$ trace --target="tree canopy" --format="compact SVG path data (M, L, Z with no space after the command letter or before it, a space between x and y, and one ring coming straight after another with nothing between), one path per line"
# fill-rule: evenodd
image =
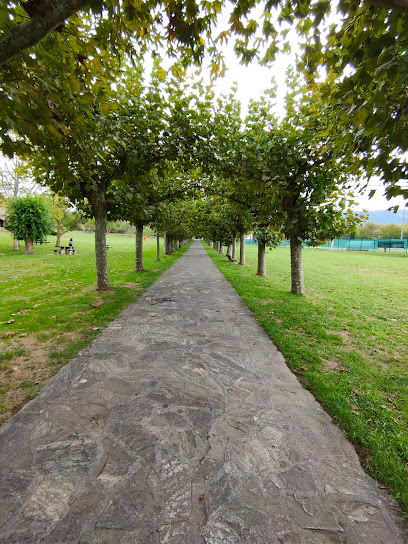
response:
M33 242L44 239L52 232L55 222L51 211L42 197L26 195L28 196L13 198L8 202L7 219L7 227L14 235L16 239L25 241L25 253L33 253Z

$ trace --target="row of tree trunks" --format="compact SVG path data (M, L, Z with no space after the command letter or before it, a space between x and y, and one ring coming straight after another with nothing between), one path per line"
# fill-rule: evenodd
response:
M295 238L290 240L290 251L291 273L291 292L300 295L305 295L304 276L302 254L302 242ZM264 277L266 277L266 242L258 239L258 260L257 275Z
M305 295L304 279L302 253L302 242L295 238L290 240L291 270L291 292L295 294ZM258 249L257 276L266 277L266 241L258 238ZM239 265L246 266L245 247L246 233L242 229L239 234L240 236L240 254ZM234 236L231 243L228 247L227 252L234 261L236 258L236 236ZM206 240L209 246L213 245L214 249L222 254L222 244L218 241L214 241Z
M240 231L240 257L239 264L244 266L246 265L245 256L245 245L246 235L245 231ZM229 255L233 261L236 261L236 255L237 235L235 234L232 238L231 242L227 248L227 255ZM220 241L213 241L206 239L206 243L210 246L214 248L215 250L221 254L223 254L223 247Z

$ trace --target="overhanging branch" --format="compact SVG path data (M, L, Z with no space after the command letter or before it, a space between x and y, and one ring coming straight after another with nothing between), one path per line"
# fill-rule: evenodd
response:
M27 48L33 46L61 25L67 19L75 13L83 8L88 4L88 0L57 0L50 2L47 0L37 0L34 2L30 2L30 11L32 15L31 19L25 23L11 27L8 33L3 36L0 40L0 66L12 60Z

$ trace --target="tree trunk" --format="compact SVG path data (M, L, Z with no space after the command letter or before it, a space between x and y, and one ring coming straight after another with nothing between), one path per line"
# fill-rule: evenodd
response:
M19 247L20 243L19 245L19 240L15 239L14 238L13 249L14 251L18 251Z
M166 250L167 240L167 236L166 232L164 232L163 241L163 257L165 260L166 256Z
M265 241L258 239L258 262L257 275L264 277L266 276L266 245Z
M95 249L96 263L97 285L97 290L110 290L107 256L106 239L106 217L107 213L106 194L106 188L103 186L97 188L97 193L94 198L92 204L92 209L95 220Z
M156 235L157 247L157 261L160 261L160 235L158 231Z
M235 260L236 262L236 244L237 236L235 232L232 238L232 252L231 256L234 262Z
M290 241L291 267L291 292L297 294L301 295L305 295L304 280L303 268L302 255L302 243L295 238L291 238Z
M222 254L223 254L223 246L221 242L219 244L219 253Z
M144 227L143 223L136 223L136 241L135 268L135 272L140 272L144 271L143 262L143 227Z
M227 250L227 255L229 255L232 259L232 243L228 245Z
M247 265L246 264L246 258L245 253L246 245L245 247L246 241L245 231L242 228L240 231L240 259L239 264L243 266Z
M25 249L24 253L27 254L34 254L34 244L32 239L25 239Z
M61 222L59 221L57 221L57 232L56 247L60 247L61 243Z

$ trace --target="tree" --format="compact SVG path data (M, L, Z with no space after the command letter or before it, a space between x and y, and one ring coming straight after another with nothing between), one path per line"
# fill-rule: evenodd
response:
M243 138L246 148L246 160L242 164L242 176L255 181L259 194L263 195L266 209L262 216L261 228L266 229L269 224L290 240L292 292L301 295L305 293L304 287L302 257L302 244L315 245L345 232L354 225L355 218L348 206L350 178L360 172L360 157L349 144L347 134L335 124L336 111L326 107L317 92L312 95L306 93L293 74L289 74L289 83L292 88L287 97L286 104L287 114L279 124L271 118L268 126L265 121L272 106L273 93L259 103L251 103Z
M13 159L9 159L3 156L0 165L0 197L6 200L10 198L29 194L33 195L38 193L41 188L32 177L28 164L27 164L18 157L16 155Z
M56 222L57 236L56 243L56 247L59 247L61 242L61 237L68 232L72 231L80 222L82 218L80 211L72 210L72 206L67 198L59 196L60 195L51 194L48 198L52 212Z
M0 169L0 198L6 201L9 199L24 195L32 195L38 193L40 189L40 187L33 179L28 165L18 157L16 156L9 160L7 157L2 157L2 163ZM14 242L14 250L19 250L19 240L15 239Z
M58 92L48 92L49 110L53 120L54 134L41 125L32 138L35 142L32 157L37 178L45 185L49 186L53 192L66 197L87 215L95 218L95 243L97 278L97 288L101 290L110 289L106 250L106 225L108 205L106 195L110 183L126 169L127 158L123 141L125 134L125 119L116 113L117 101L113 92L102 79L94 81L80 85L77 93L73 94L68 89L65 95Z
M7 229L14 233L16 239L25 241L25 254L34 254L34 242L38 240L42 240L53 231L54 223L52 214L42 198L38 196L24 196L26 197L12 198L8 204Z
M120 66L116 66L118 82L116 91L107 85L103 78L79 84L77 94L66 93L65 102L58 92L54 102L54 93L50 94L49 107L53 115L54 127L57 133L51 137L46 129L42 138L37 134L34 159L37 174L44 184L48 185L53 191L66 197L87 215L95 218L95 241L97 276L97 289L110 289L107 261L106 242L106 228L107 214L111 211L111 219L131 219L117 212L123 203L117 191L110 188L116 180L124 180L128 186L137 185L165 157L163 150L163 132L166 126L168 116L164 110L165 106L160 80L163 71L157 66L150 87L144 88L141 67L122 76Z
M393 224L388 224L379 226L378 231L378 238L383 239L400 239L401 231L401 226Z
M360 226L357 230L357 237L362 238L370 238L368 239L378 238L379 225L372 222L368 222Z

